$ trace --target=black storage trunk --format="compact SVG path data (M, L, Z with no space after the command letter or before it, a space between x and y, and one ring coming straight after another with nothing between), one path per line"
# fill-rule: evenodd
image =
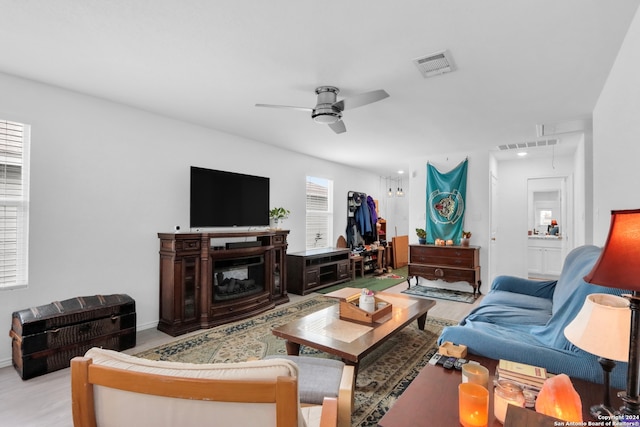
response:
M134 347L136 342L136 323L135 300L124 294L79 297L13 312L11 329L13 364L23 380L68 367L73 357L83 355L91 347L100 347L119 351Z

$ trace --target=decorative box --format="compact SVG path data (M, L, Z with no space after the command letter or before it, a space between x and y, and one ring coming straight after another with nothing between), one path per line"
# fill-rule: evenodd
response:
M340 319L369 323L373 323L392 313L392 304L380 298L374 296L376 310L372 312L365 311L358 306L360 295L359 293L340 300Z
M444 341L440 346L438 352L444 356L460 358L464 358L467 353L467 346L460 344L461 345L456 345L449 341Z

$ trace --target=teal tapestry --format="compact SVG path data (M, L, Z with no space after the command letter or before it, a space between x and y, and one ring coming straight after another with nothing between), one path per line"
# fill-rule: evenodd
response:
M461 238L465 208L467 173L468 160L464 160L450 172L442 173L431 164L427 163L427 181L426 202L427 222L426 226L427 236L427 243L433 244L436 239L453 240L454 244L459 245Z

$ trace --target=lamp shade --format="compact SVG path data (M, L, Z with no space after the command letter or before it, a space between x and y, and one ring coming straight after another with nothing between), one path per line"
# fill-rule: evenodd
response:
M564 330L565 337L576 346L594 355L611 360L624 362L628 360L631 311L627 299L614 295L594 293L587 296L583 306L575 318L568 324Z
M640 209L628 210L612 211L610 228L608 237L602 252L594 267L584 278L586 282L614 288L636 291L640 291Z

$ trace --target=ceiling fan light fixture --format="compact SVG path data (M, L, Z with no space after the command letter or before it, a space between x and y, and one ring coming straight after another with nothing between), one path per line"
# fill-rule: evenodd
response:
M313 110L312 115L313 120L318 123L325 124L331 124L336 122L340 120L342 116L341 112L333 108L329 107L320 106L320 107Z
M337 101L338 88L333 86L318 86L315 91L317 95L317 102L314 108L267 104L256 104L257 107L266 107L291 109L311 112L312 119L317 123L327 125L337 134L346 133L346 127L342 117L342 112L346 109L357 108L390 97L387 92L381 89L363 93L350 98Z

